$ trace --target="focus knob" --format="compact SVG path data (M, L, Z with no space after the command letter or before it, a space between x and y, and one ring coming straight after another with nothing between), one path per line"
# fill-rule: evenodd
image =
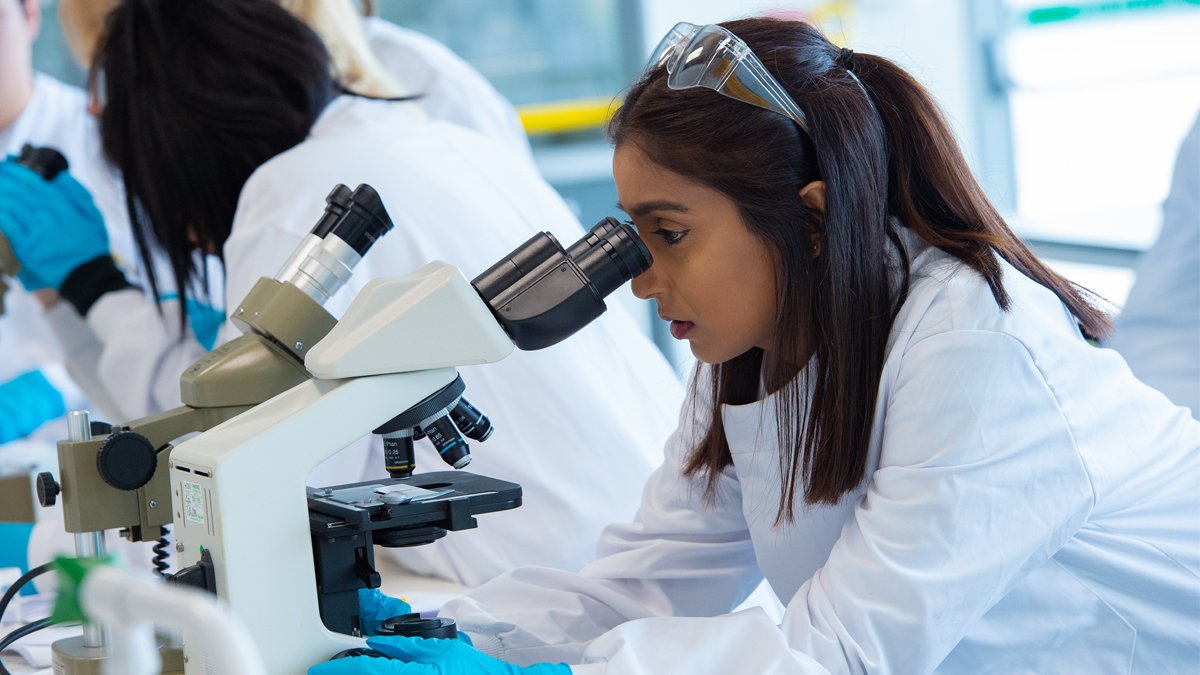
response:
M50 472L40 472L36 478L35 485L38 502L43 507L49 507L55 505L57 496L61 491L60 485L56 481Z
M141 434L131 431L121 431L111 435L101 443L97 456L97 466L99 474L105 482L116 488L128 491L135 490L148 483L155 473L157 460L157 453L151 442Z

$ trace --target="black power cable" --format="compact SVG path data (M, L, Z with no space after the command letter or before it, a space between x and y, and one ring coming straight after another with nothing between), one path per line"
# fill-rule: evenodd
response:
M4 613L11 601L19 592L24 585L36 577L53 569L53 563L46 563L30 570L15 581L0 600L0 622L2 622Z
M0 640L0 652L2 652L14 643L20 639L55 623L49 618L45 618L25 625L13 631ZM0 675L12 675L10 671L0 662Z
M46 563L30 570L15 581L0 600L0 621L12 600L20 591L23 586L36 577L53 569L53 563ZM43 619L17 629L0 640L0 653L17 640L50 624L49 619ZM0 661L0 675L11 675L11 674Z

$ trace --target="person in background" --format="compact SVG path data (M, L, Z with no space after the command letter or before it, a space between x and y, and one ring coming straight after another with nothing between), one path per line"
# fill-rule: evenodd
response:
M1086 292L1045 267L1006 225L973 177L935 101L911 76L886 58L840 49L807 23L747 18L718 25L678 24L665 38L610 125L619 199L653 254L653 265L632 281L635 295L651 299L700 361L662 466L649 480L636 519L604 530L597 559L577 574L541 568L515 569L442 608L471 641L372 636L366 644L378 653L317 663L309 675L765 673L1169 673L1193 671L1200 648L1200 462L1200 423L1135 377L1118 353L1089 343L1109 331L1109 319ZM764 577L787 607L779 624L758 609L731 612Z
M111 251L132 272L133 253L118 175L102 157L96 122L86 113L86 93L33 69L32 50L42 19L39 0L0 0L0 158L18 154L25 144L52 147L65 155L77 180L86 185L106 224L116 225L110 230ZM5 313L0 319L0 467L8 456L20 457L19 468L27 471L29 461L51 467L55 443L67 435L63 416L68 408L97 407L106 416L115 409L107 398L86 401L74 379L88 374L67 371L61 349L95 355L99 345L85 339L61 347L54 338L40 306L33 295L14 286L4 295ZM27 545L32 525L0 522L0 567L15 566L26 568ZM0 210L24 197L9 193L13 186L0 179ZM61 518L44 511L45 528L61 529ZM45 204L47 220L63 210L63 203ZM81 321L61 311L63 322ZM20 282L30 282L27 276L21 275Z
M25 144L51 147L62 153L70 164L72 174L87 187L107 223L117 223L110 233L113 253L127 266L133 262L132 239L128 232L119 176L102 158L96 124L86 113L86 93L32 69L32 45L40 30L41 10L38 0L3 0L0 4L0 152L3 156L16 155ZM63 366L62 353L42 315L42 309L31 294L14 289L5 295L6 313L0 319L0 411L0 444L28 437L48 422L62 417L68 404L83 405L79 390ZM44 428L35 438L51 444L65 435L65 425L59 424Z
M367 254L349 283L325 305L337 317L371 278L403 274L437 258L479 273L538 231L550 230L562 241L576 241L584 232L557 194L510 148L453 124L431 120L412 103L337 94L325 48L313 31L268 0L212 0L203 2L127 2L110 13L93 68L104 150L124 177L138 247L145 262L152 247L162 248L180 295L194 293L198 250L223 259L223 306L239 302L260 276L275 274L320 216L332 185L368 183L377 189L397 226ZM475 585L521 563L539 562L575 570L593 557L593 544L603 523L634 510L641 482L660 460L661 441L668 435L680 384L663 357L625 312L613 306L604 317L560 345L539 352L515 354L498 364L461 369L471 400L493 419L497 432L474 452L473 470L524 485L524 507L488 517L480 528L397 553L412 571ZM102 253L104 233L93 216L59 223L55 232L15 226L14 210L0 219L17 256L34 274L39 257L56 261L41 275L104 347L93 366L133 416L179 405L179 373L207 351L188 331L181 313L167 314L128 282ZM343 451L317 469L310 480L318 486L385 476L378 438ZM75 192L26 179L25 210L42 200L71 199ZM434 452L421 444L417 465L428 471L443 465ZM218 344L241 334L232 323L224 324ZM153 265L145 264L152 299L158 282ZM54 325L61 339L71 339L75 326Z
M1200 420L1200 117L1196 118L1179 149L1169 193L1164 203L1161 230L1156 241L1137 264L1135 282L1107 345L1120 352L1139 379L1162 392L1176 404L1190 409L1192 416Z
M463 126L508 146L514 152L533 161L529 144L514 107L476 70L444 45L430 37L374 16L363 16L353 0L278 0L280 4L308 24L326 43L334 73L342 87L355 93L378 98L413 97L418 107L431 117ZM75 58L86 67L103 28L104 17L117 0L61 0L58 14ZM367 2L368 14L373 3Z

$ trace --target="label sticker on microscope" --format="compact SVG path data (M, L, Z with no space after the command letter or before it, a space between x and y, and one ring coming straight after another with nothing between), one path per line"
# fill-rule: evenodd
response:
M186 521L203 525L206 521L205 514L205 502L201 485L197 483L187 482L182 482L182 496L184 517Z

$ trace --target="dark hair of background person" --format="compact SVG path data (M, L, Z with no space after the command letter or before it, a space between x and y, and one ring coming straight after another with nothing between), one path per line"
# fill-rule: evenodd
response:
M222 257L222 247L229 236L239 195L247 179L260 165L304 140L323 109L336 93L324 44L307 26L271 0L129 0L109 13L92 69L92 80L104 102L99 122L103 152L122 173L134 236L154 295L160 294L151 252L158 243L168 259L180 295L180 320L185 322L188 295L207 297L208 277L197 250Z
M736 204L746 224L776 258L778 342L767 359L758 347L710 368L712 393L709 429L686 460L685 473L707 478L707 497L712 500L721 471L732 462L720 411L721 404L744 404L757 400L760 381L779 388L777 415L781 468L783 487L776 524L793 521L798 492L805 504L835 503L865 479L875 404L890 328L910 286L907 259L897 271L888 241L899 247L898 222L982 275L1002 310L1011 304L1001 278L1001 260L1056 293L1089 336L1102 336L1111 327L1095 296L1046 268L1008 227L974 179L936 103L917 81L888 59L859 52L838 64L840 49L807 23L757 17L720 24L744 39L808 116L811 137L785 116L702 89L669 90L664 67L652 70L631 88L608 130L615 145L631 143L657 164L724 194ZM824 214L809 208L799 199L799 188L816 179L827 183ZM819 235L819 255L812 257L812 234ZM794 377L811 354L805 378ZM693 386L706 386L698 376Z

